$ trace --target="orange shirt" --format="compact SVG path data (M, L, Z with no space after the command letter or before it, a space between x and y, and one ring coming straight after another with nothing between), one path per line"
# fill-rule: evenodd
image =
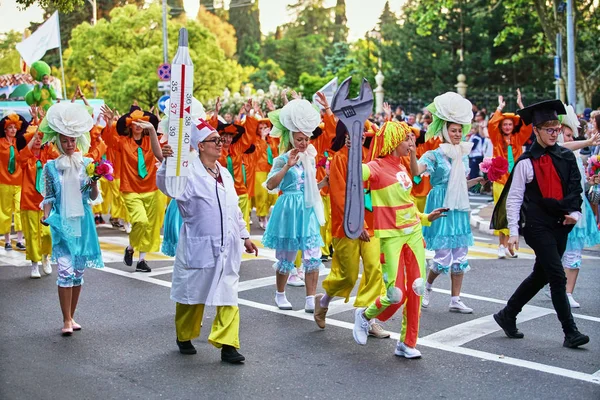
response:
M45 145L39 152L37 156L30 150L28 146L21 150L17 158L17 162L19 163L22 170L22 185L20 208L22 210L28 210L39 211L41 202L43 201L43 195L36 190L37 162L39 160L43 166L49 160L57 158L60 155L53 145ZM43 172L40 169L40 174Z
M264 140L257 138L255 143L256 149L255 154L256 172L270 172L272 166L273 165L269 164L267 148L270 148L274 160L278 155L278 147L279 141L269 136Z
M113 175L114 179L120 179L121 163L121 154L119 145L115 146L108 145L107 141L106 136L110 134L107 132L107 128L102 129L102 137L105 143L107 144L106 159L112 163L114 172ZM115 129L116 123L112 124L113 129Z
M10 147L11 145L6 137L0 139L0 184L17 186L21 185L22 175L21 168L17 159L19 152L17 149L16 138L13 140L15 163L15 169L12 175L8 172L8 168L10 156Z
M512 145L513 158L516 165L517 159L523 154L523 146L531 136L532 130L532 125L522 125L519 131L508 136L508 142L502 133L500 125L505 118L500 110L496 110L496 111L488 123L488 133L493 145L493 156L496 157L500 156L508 160L507 153L508 149L508 145ZM510 174L507 171L497 182L505 185Z
M343 225L346 190L346 184L348 157L348 148L345 146L334 155L330 165L330 176L329 180L330 186L331 211L332 233L332 237L337 238L346 238ZM365 227L371 237L374 235L373 226L373 213L365 209ZM367 161L365 158L366 152L363 147L363 162Z
M317 151L316 162L317 163L325 157L325 152L327 152L329 157L333 157L333 153L331 149L331 144L336 134L336 125L337 123L334 115L324 114L323 119L324 125L322 129L323 131L321 135L315 139L311 140L311 142ZM324 167L318 167L316 173L317 182L321 182L326 175L326 171ZM327 187L321 189L321 196L329 195L329 188Z
M218 161L223 167L228 168L228 155L231 161L231 166L233 170L234 185L238 196L244 195L248 194L248 190L244 182L242 169L244 153L256 141L256 133L258 126L258 121L256 118L248 116L245 121L245 133L234 143L229 146L229 151L228 153L223 149L222 155ZM213 121L211 118L211 125L214 126Z
M120 148L121 162L120 191L126 193L146 193L158 190L156 183L157 161L152 151L149 136L143 136L141 140L141 145L138 145L133 138L118 135L115 128L111 126L110 128L105 128L103 133L106 144L110 147L116 147ZM138 148L141 148L147 172L146 178L142 179L138 173Z

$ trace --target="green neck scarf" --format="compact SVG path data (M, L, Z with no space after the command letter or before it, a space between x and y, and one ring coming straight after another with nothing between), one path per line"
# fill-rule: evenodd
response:
M139 146L137 151L138 163L138 174L140 178L144 179L148 174L144 158L144 155L142 150Z
M15 172L16 168L15 148L11 145L9 149L10 151L8 166L8 171L11 175Z
M507 150L508 171L510 173L511 173L514 167L515 162L514 161L514 157L512 149L512 145L508 145Z
M36 163L36 171L35 186L36 190L38 193L42 194L42 174L43 168L41 160L37 160Z
M269 165L273 166L273 154L272 150L270 146L268 146L267 149L267 154L268 158L267 160Z

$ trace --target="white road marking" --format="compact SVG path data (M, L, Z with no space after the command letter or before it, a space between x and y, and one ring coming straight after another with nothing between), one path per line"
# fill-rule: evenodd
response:
M487 316L468 321L434 333L422 338L428 341L442 343L451 346L461 346L467 343L500 330L502 330L495 321L492 315ZM517 324L553 313L551 310L533 306L525 306L522 312L518 315Z
M484 241L490 241L493 239L484 237L477 236L473 236L475 240Z

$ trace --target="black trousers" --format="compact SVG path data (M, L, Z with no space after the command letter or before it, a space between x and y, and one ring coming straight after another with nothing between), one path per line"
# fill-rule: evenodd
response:
M551 296L553 305L565 335L577 331L566 292L566 277L561 260L566 248L567 239L569 230L557 223L553 229L546 227L526 227L523 232L526 243L534 250L536 257L533 271L520 285L509 300L504 310L507 317L514 318L522 311L523 306L529 302L548 282L550 286Z
M478 177L479 177L480 171L479 164L483 161L484 157L482 156L478 156L476 157L470 157L469 160L469 166L470 170L469 175L469 179L474 179Z

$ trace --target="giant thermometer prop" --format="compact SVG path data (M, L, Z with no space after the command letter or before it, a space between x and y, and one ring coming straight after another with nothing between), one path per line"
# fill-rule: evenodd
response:
M166 177L166 189L170 197L177 197L183 193L187 183L191 130L192 124L191 109L193 94L193 75L194 69L192 61L189 55L188 42L188 31L184 28L180 28L179 35L178 49L171 65L171 76L170 107L168 111L169 124L168 133L168 143L173 151L173 157L167 158Z

